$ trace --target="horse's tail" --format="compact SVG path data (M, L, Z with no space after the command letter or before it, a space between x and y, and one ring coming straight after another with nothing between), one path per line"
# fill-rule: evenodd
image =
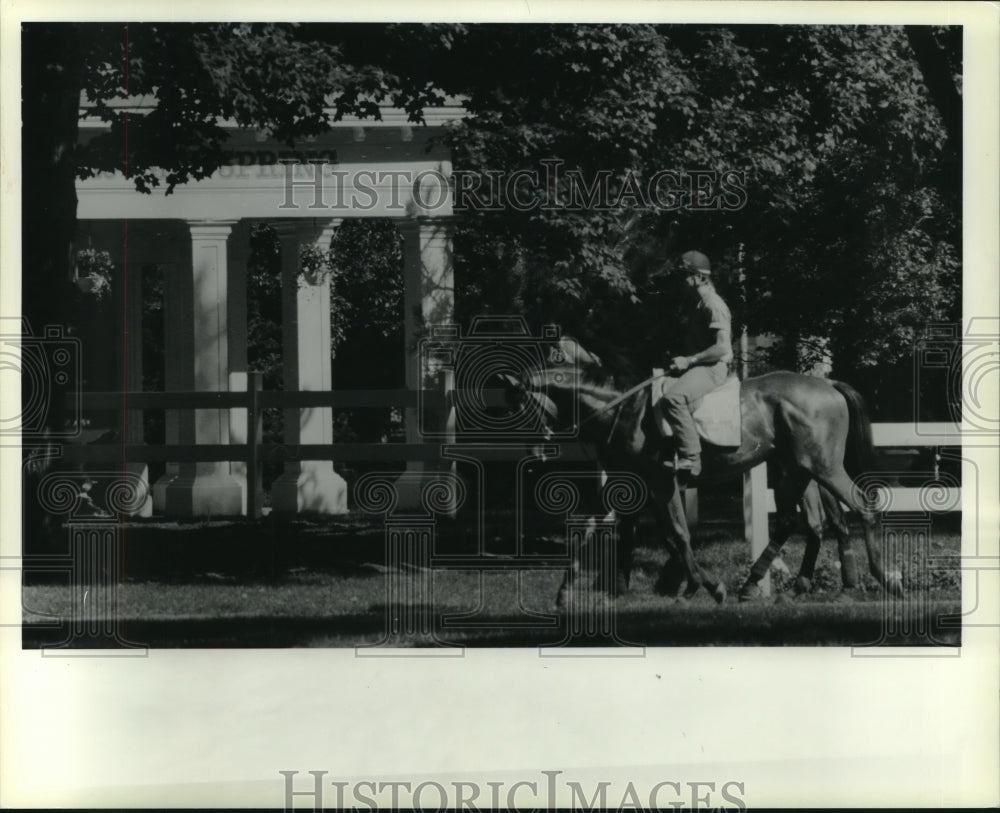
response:
M873 444L871 423L864 400L856 390L843 382L833 381L833 385L844 398L847 403L849 415L849 425L844 465L846 471L852 479L871 469L873 457Z

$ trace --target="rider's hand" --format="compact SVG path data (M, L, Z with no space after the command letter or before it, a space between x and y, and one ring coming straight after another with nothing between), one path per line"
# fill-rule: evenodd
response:
M690 362L688 357L684 356L673 357L671 364L671 369L682 372L690 367Z

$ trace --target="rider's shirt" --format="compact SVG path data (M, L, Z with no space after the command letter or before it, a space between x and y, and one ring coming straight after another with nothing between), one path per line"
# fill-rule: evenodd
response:
M715 330L726 329L731 333L731 314L729 308L711 285L704 285L698 288L699 301L688 314L687 327L683 351L685 355L693 355L707 349L715 343ZM730 363L734 357L730 347L729 351L718 363Z

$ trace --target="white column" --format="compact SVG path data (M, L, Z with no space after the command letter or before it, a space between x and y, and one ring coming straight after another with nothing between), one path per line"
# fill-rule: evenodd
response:
M133 262L131 258L142 255L142 247L149 233L141 224L132 223L128 225L128 242L122 237L108 241L108 249L113 261L116 275L112 281L112 303L111 318L122 320L108 333L113 343L113 356L106 361L111 369L110 383L113 388L126 392L141 392L143 387L142 334L142 266L140 261ZM127 443L140 444L144 441L142 410L129 410L124 413L122 422L116 426L122 433L122 440ZM147 489L147 497L132 515L146 517L152 515L152 502L148 493L149 483L148 464L137 461L124 463L123 471L138 476ZM115 231L123 224L117 223L111 225Z
M237 372L245 371L247 367L247 267L249 253L250 223L244 220L233 226L228 245L227 278L227 319L229 366L232 371Z
M247 266L249 251L250 223L244 220L234 225L229 240L229 255L227 265L227 319L230 380L229 391L246 391L248 365L247 360ZM230 444L246 444L246 410L234 410L229 411ZM241 461L231 461L230 472L242 489L242 514L246 516L246 463Z
M449 218L418 217L400 224L404 242L404 319L407 387L412 390L420 389L446 391L452 387L451 371L435 373L424 368L419 351L419 340L427 326L454 322L454 290L451 222ZM438 472L454 470L454 462L430 463L409 460L406 473L396 483L400 508L415 508L421 505L420 494L426 480L435 478ZM405 414L407 443L420 443L424 441L420 428L422 419L425 426L433 421L436 431L444 431L453 424L450 414L439 412L421 417L416 409L408 408ZM439 436L430 443L440 444L454 439Z
M228 391L229 381L227 315L227 239L234 221L189 221L192 243L192 302L190 330L184 330L184 342L190 341L190 352L184 354L183 359L188 368L186 377L196 391ZM178 516L231 516L241 514L242 490L230 474L228 462L181 463L178 477L167 487L166 513ZM218 409L194 410L193 422L181 422L181 443L210 444L227 444L229 440L227 411Z
M122 388L124 392L141 392L143 388L143 331L142 327L143 305L143 271L141 265L128 265L123 269L125 278L125 322L122 340L123 345ZM146 517L151 516L153 507L150 493L148 464L144 462L125 462L125 471L138 476L147 489L145 498L139 508L131 515ZM143 413L140 409L125 412L124 441L130 444L144 444Z
M166 392L184 391L192 386L185 371L191 366L183 362L193 353L190 340L184 339L191 334L192 289L189 260L177 258L175 262L168 263L164 272L164 294L163 309L164 331L164 387ZM167 488L180 474L180 465L176 462L167 462L165 472L153 485L153 509L158 514L165 514L167 505ZM175 445L180 443L182 424L186 423L193 427L193 415L188 411L172 409L165 411L165 441L167 445ZM186 433L192 434L193 429Z
M283 375L285 392L332 390L330 319L330 281L326 273L310 279L302 274L300 248L310 243L328 250L338 219L319 222L287 220L274 225L281 241L282 265ZM347 512L347 487L330 460L287 461L284 473L272 484L271 499L273 511L284 513L316 512L326 514L338 514ZM284 432L286 445L331 444L333 440L332 408L285 409Z

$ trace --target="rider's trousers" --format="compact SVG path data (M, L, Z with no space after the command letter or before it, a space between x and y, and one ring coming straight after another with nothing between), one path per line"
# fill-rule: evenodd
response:
M692 460L700 457L700 442L692 415L699 402L705 395L723 384L728 376L728 362L721 361L711 365L699 365L690 368L683 373L665 396L663 402L664 413L674 432L679 460Z

